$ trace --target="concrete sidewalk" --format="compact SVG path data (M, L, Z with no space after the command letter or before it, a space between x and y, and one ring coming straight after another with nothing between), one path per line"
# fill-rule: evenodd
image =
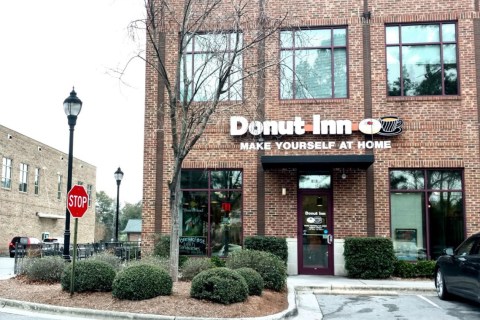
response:
M339 276L311 276L300 275L287 277L289 307L278 314L255 318L235 318L231 320L278 320L282 319L301 320L318 320L323 318L315 294L362 294L391 295L411 293L435 294L435 288L433 280L373 280L351 279ZM24 310L59 315L82 317L86 319L145 319L178 320L230 320L224 317L219 319L207 318L181 317L106 311L61 307L4 299L0 299L0 306L5 307L16 308Z

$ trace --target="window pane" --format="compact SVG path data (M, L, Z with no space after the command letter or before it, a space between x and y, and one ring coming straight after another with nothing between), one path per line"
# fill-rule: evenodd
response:
M390 188L393 190L419 190L424 188L424 174L422 170L391 170L389 176L390 174Z
M388 96L398 96L402 95L401 90L400 66L399 47L387 47L386 53L387 55L387 70L388 92Z
M428 179L428 188L436 190L462 190L462 177L460 171L448 170L441 170L437 171L427 171Z
M446 42L451 41L453 42L456 41L456 35L455 24L443 24L442 27L442 41Z
M346 29L334 29L333 32L333 37L334 41L333 45L336 46L346 46Z
M326 46L331 46L331 29L318 29L316 30L304 30L295 32L295 48L319 47Z
M401 26L401 35L402 43L425 43L438 42L440 41L439 32L439 25L412 25L408 26Z
M347 76L346 49L335 49L334 54L334 98L347 98Z
M321 49L319 50L300 50L296 51L295 71L296 77L296 98L300 99L319 98L325 98L332 97L332 76L331 53L331 49Z
M293 51L281 51L281 59L282 63L280 69L281 74L280 77L280 93L281 99L293 99L293 80L294 76L293 75Z
M386 43L389 44L398 44L399 42L399 27L397 26L388 26L390 27L386 27Z
M212 189L238 189L242 188L242 171L211 171L211 179Z
M420 46L403 46L402 48L403 52L402 59L403 66L402 67L404 82L410 84L404 89L407 96L426 95L437 95L442 94L442 83L440 57L440 46L434 45L424 45Z
M208 187L208 175L207 171L203 170L182 170L181 177L181 188L184 189L207 189Z
M179 242L180 246L180 254L185 255L206 255L207 253L208 211L208 192L188 192L184 191L182 194L182 200L183 204L180 219L181 223L180 238Z
M427 258L426 249L426 237L424 207L424 193L392 193L390 198L391 208L392 238L396 257L400 260L424 260Z
M450 95L458 95L458 85L456 55L456 45L454 44L443 45L444 72L444 78L445 94Z
M224 191L220 192L215 192L211 194L211 233L210 237L211 243L211 256L227 256L230 252L241 249L242 222L241 211L242 213L242 196L240 192Z
M331 187L331 175L326 175L320 174L318 175L300 175L299 178L299 188L302 189L327 189Z
M429 238L430 238L431 258L434 259L438 258L442 253L443 249L448 247L455 248L465 239L464 228L464 213L462 193L460 192L432 192L429 196L429 200L428 204L429 210L429 218L430 224L429 229L430 233Z
M280 35L281 47L284 48L292 48L293 46L293 32L291 31L282 31Z

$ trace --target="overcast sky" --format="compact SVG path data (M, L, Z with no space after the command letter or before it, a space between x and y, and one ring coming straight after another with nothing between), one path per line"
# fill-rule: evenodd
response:
M110 70L124 67L128 60L144 47L144 40L132 41L127 30L129 22L144 17L143 0L0 0L0 33L1 37L0 56L0 124L68 154L69 129L66 115L63 110L63 103L74 86L78 96L84 104L75 126L74 147L74 156L97 167L96 191L105 191L111 198L116 198L116 184L113 173L120 166L125 175L120 187L120 201L134 203L142 200L144 88L144 63L139 59L130 65L124 78L128 85L121 83Z

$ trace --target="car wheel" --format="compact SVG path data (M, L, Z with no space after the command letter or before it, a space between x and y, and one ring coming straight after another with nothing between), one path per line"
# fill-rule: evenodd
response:
M446 300L450 297L446 284L444 280L444 276L441 269L438 269L436 273L436 289L438 297L442 300Z
M15 257L15 253L10 252L10 258L14 258Z

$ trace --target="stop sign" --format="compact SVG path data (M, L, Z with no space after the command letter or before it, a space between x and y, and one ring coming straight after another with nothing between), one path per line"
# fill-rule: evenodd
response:
M74 185L68 193L67 196L67 207L73 217L77 218L81 218L88 209L88 195L85 189L82 185Z

